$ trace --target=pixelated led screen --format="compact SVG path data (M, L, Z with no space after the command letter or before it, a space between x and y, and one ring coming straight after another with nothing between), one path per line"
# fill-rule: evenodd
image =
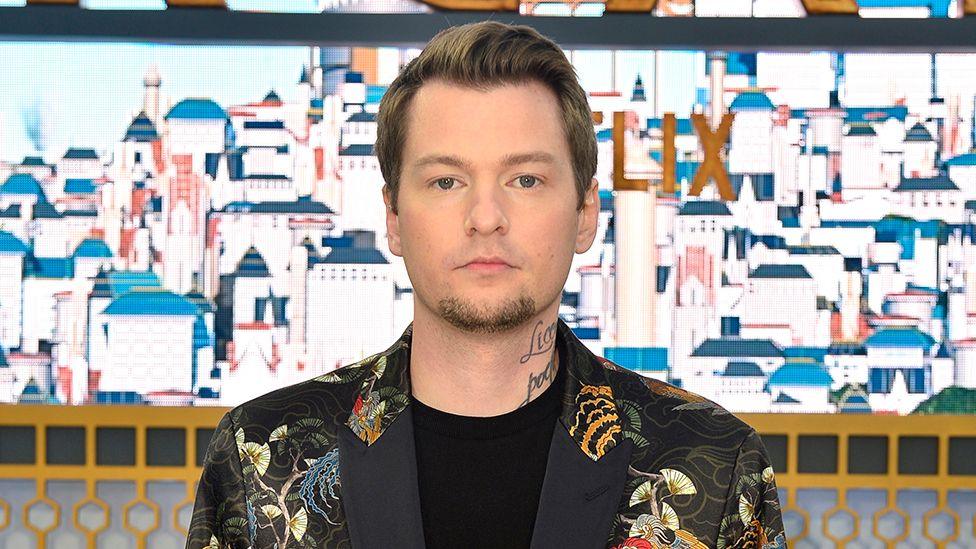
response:
M379 168L373 150L378 102L401 66L419 53L416 49L0 42L0 314L0 403L233 406L275 388L308 379L387 348L412 320L414 294L402 260L388 250ZM905 54L567 50L595 112L629 111L626 175L660 180L665 169L674 169L675 193L655 191L654 218L615 223L615 205L631 191L614 190L612 115L597 126L601 199L598 234L591 249L574 257L558 314L590 349L628 368L701 394L734 412L973 413L976 382L976 54ZM723 201L711 180L696 197L689 190L705 158L693 118L713 113L734 115L720 159L737 199ZM639 312L617 315L618 304L633 302L634 281L617 280L617 272L655 287ZM651 238L654 253L642 255L617 243ZM662 157L666 140L674 144L674 163ZM676 119L674 132L663 132L668 113Z

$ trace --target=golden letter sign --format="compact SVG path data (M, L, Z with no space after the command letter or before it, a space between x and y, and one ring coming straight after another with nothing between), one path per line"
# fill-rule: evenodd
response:
M704 161L697 171L689 195L698 196L703 188L709 176L713 177L718 187L721 197L726 200L735 200L736 198L720 155L722 146L728 138L734 114L726 113L722 118L720 125L714 133L710 130L703 114L692 114L691 119L704 151Z
M701 144L704 155L703 162L697 171L689 192L689 196L699 196L710 176L715 181L721 198L728 201L736 201L736 195L733 189L721 156L723 145L728 139L734 114L725 113L718 128L712 132L703 114L691 114L692 123ZM651 183L647 180L626 178L624 174L625 144L624 136L625 128L625 112L618 111L613 113L612 141L613 145L613 190L637 190L646 191ZM665 113L662 122L663 135L662 140L662 191L674 195L676 188L676 119L674 113ZM603 112L592 112L593 123L599 124L603 122Z

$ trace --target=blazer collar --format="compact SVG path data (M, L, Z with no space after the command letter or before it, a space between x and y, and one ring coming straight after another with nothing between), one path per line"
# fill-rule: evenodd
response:
M585 456L596 462L623 441L622 422L607 375L608 362L592 353L561 319L557 319L557 331L556 344L563 349L560 365L568 368L562 395L562 409L559 422ZM342 373L326 374L323 380L334 381L347 381L359 378L359 388L354 392L351 410L346 425L367 446L374 444L409 403L410 387L409 366L413 327L412 321L399 338L386 350L359 361Z

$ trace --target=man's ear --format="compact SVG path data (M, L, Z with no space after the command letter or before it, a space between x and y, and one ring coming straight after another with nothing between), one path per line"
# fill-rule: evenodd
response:
M402 257L402 251L400 239L399 224L399 219L398 214L395 214L392 209L392 201L388 186L384 186L382 190L384 204L386 216L387 240L389 249L395 256Z
M595 177L591 180L591 184L584 198L583 207L578 213L578 229L575 252L578 253L584 253L592 246L598 227L598 218L600 209L599 185Z

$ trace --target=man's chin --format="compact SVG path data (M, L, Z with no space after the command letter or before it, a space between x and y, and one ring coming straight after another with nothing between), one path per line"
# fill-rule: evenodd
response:
M474 334L488 334L508 332L518 328L533 318L536 313L533 299L523 296L521 299L509 300L503 307L498 305L499 300L494 298L484 306L478 303L454 298L447 298L440 301L439 315L447 322L459 330Z

